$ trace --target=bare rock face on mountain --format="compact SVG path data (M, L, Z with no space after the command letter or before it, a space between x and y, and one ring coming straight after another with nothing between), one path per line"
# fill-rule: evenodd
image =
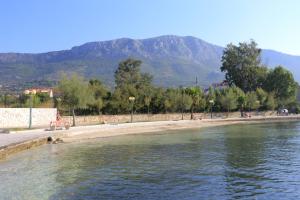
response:
M0 84L16 84L36 80L58 80L60 72L76 72L88 78L99 78L108 85L113 86L113 75L120 61L129 57L143 60L142 71L151 73L154 77L154 82L156 85L169 87L183 85L191 85L195 84L196 76L199 85L206 86L214 82L219 82L225 77L220 71L221 59L223 48L206 42L200 39L193 37L181 37L172 35L139 40L125 38L108 41L87 43L67 50L36 54L8 53L4 53L0 54ZM298 65L300 68L300 57L284 54L269 50L263 50L263 62L272 66L281 64L293 72L296 80L300 80L300 75Z

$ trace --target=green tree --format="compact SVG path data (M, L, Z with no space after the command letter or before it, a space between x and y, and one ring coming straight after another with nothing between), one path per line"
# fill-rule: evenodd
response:
M223 106L222 107L221 99L223 90L218 89L214 89L215 97L214 110L218 112L219 112L221 111Z
M39 106L41 103L41 101L38 95L37 94L33 95L35 94L31 94L27 95L24 96L27 96L26 100L23 105L26 107L30 107L32 106L33 108ZM20 101L20 98L19 99Z
M135 110L143 110L147 109L147 105L145 105L145 96L148 96L149 90L151 91L153 88L151 84L152 82L152 76L146 73L140 73L140 67L142 63L140 60L135 60L130 58L119 63L119 66L115 73L115 80L116 86L114 94L112 96L112 101L113 101L112 105L119 107L114 109L120 112L130 112L130 102L126 100L131 96L135 96L135 102L134 104Z
M228 89L223 90L223 93L220 98L220 102L223 108L227 110L228 114L231 110L236 109L237 105L237 99L236 95L233 90L232 88L228 88Z
M164 107L165 94L165 90L162 88L154 88L153 94L154 93L151 103L152 107L152 112L154 113L158 113L164 110L165 110Z
M166 89L165 94L163 98L164 98L163 105L164 103L164 109L165 113L169 112L173 112L175 109L176 103L176 98L175 100L176 96L173 94L175 93L173 89Z
M260 62L261 62L261 49L257 48L255 41L251 40L249 44L245 42L241 43L237 46L232 44L227 45L223 53L221 71L225 73L225 77L228 82L231 86L235 85L241 89L246 92L251 91L255 91L257 87L262 87L267 75L267 68L262 66Z
M189 96L188 95L184 95L182 98L182 102L183 106L182 104L183 108L183 111L190 110L193 103L193 99Z
M109 99L109 101L107 105L108 108L110 113L113 114L117 114L125 111L129 112L130 110L130 105L128 101L126 100L130 97L128 95L127 99L123 99L121 89L117 87L111 95Z
M66 74L62 74L58 85L58 89L61 93L61 98L62 104L72 110L73 122L73 126L77 125L76 124L75 117L75 109L84 108L86 108L89 102L91 102L93 99L92 93L90 91L87 84L82 77L74 73L69 78Z
M96 79L91 79L89 82L89 86L88 84L89 89L93 96L93 101L89 103L89 106L96 110L100 116L101 113L101 110L104 106L104 98L106 98L108 93L107 90L100 80Z
M172 105L169 99L165 99L164 101L164 105L165 113L169 113L167 112L171 109Z
M270 71L267 77L266 83L265 83L264 87L267 92L273 92L278 103L282 105L282 106L296 100L296 95L298 86L293 77L292 73L280 66L279 66L272 70Z
M257 98L257 99L260 103L260 105L262 105L265 110L266 107L266 102L268 97L268 93L264 90L261 88L257 88L256 92Z
M21 107L29 107L29 100L30 96L26 94L21 94L19 97L20 108Z
M255 109L259 108L260 103L258 99L257 98L256 92L252 91L253 92L248 92L246 95L246 105L248 109L249 112L251 109Z
M36 97L39 99L40 103L45 103L50 101L51 99L48 93L38 93L37 92Z
M242 117L245 115L243 114L246 101L246 99L244 95L240 95L242 96L238 96L237 101L238 106L240 109L241 117Z
M275 109L276 105L276 101L274 97L274 94L273 93L269 93L266 100L265 105L265 106L267 110L271 110L273 111Z
M123 61L119 63L119 66L115 73L115 79L116 87L121 88L126 85L135 85L139 84L140 80L141 80L140 67L142 63L142 61L129 58L129 59Z
M194 119L194 111L197 107L201 107L204 108L205 106L205 100L203 91L198 87L190 87L185 89L185 93L191 97L192 101L191 108L190 107L191 115L191 119Z
M1 101L0 103L4 105L2 106L6 108L9 107L7 108L12 107L17 107L18 105L18 100L19 100L17 96L16 95L8 94L3 94L1 97Z
M150 112L150 109L151 99L152 101L151 96L145 96L144 99L144 103L146 107L147 105L147 113L149 116Z
M155 95L154 92L155 91L151 84L149 84L142 88L140 93L142 100L143 98L143 101L141 106L142 110L146 111L148 115L150 114L151 104L153 100L153 96ZM143 105L146 108L144 109L143 110Z
M213 101L214 103L212 104L215 104L216 99L216 95L214 90L211 86L208 90L207 95L205 97L206 101L207 109L212 109L212 106L210 102Z

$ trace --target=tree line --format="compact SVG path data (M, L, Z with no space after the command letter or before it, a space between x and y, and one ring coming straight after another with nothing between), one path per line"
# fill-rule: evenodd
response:
M38 93L34 95L31 96L26 94L10 94L7 92L3 94L0 94L0 107L9 108L27 108L31 106L34 107L46 108L50 108L54 106L54 104L52 98L46 93Z

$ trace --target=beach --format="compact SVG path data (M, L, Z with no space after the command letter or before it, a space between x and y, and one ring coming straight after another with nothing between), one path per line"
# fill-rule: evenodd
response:
M209 127L237 124L248 123L262 123L278 121L291 121L300 120L300 115L294 115L290 116L277 116L263 117L241 118L212 119L192 120L168 121L143 122L116 124L108 124L85 126L72 127L70 130L63 130L49 131L45 129L28 130L24 131L18 131L8 134L0 134L0 159L3 159L12 154L41 145L46 144L49 137L53 138L54 140L58 138L62 141L67 143L72 142L81 142L92 139L119 136L123 135L144 134L151 134L165 131L187 129L199 129Z
M73 128L72 131L63 133L61 136L64 142L78 142L91 139L100 138L119 136L123 135L142 134L148 134L160 132L173 130L190 129L199 129L209 127L222 126L227 125L247 123L258 123L279 121L296 120L300 120L300 116L297 115L293 116L276 116L264 117L242 118L211 119L193 120L167 121L145 122L130 123L118 124L113 125L113 124L98 125L85 127L81 127Z

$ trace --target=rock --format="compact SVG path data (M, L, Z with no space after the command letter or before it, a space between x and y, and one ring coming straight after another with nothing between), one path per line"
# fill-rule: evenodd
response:
M1 133L6 134L10 133L9 129L0 129L0 135Z
M56 144L61 143L64 141L60 138L56 138L56 139L50 136L47 138L47 141L52 144Z
M58 138L54 141L57 143L62 143L64 141L60 138Z
M53 137L49 136L47 139L47 142L51 142L49 143L53 142L54 138L53 140Z

